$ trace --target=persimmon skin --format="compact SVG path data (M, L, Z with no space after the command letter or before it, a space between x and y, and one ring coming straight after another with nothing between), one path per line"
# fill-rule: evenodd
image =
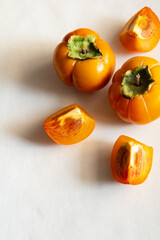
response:
M153 148L146 145L134 139L127 136L121 135L116 141L113 147L111 157L111 168L113 176L118 182L125 184L137 185L143 183L146 179L147 178L152 166L153 156ZM127 150L125 152L125 146L129 146L128 153ZM123 146L124 148L124 152L120 153L121 149L123 152Z
M138 12L126 23L119 36L119 38L124 47L129 51L136 52L148 52L155 48L159 41L160 37L160 22L158 18L154 12L148 7L145 7Z
M86 138L91 134L95 127L95 120L82 108L78 105L76 104L72 104L62 109L48 117L43 123L44 128L49 137L57 143L64 145L68 145L77 143L85 139Z
M150 57L138 56L139 57L134 57L125 62L119 70L115 73L113 77L111 86L110 86L108 95L110 103L113 109L120 118L125 121L130 123L139 124L146 124L160 117L160 77L159 79L160 73L160 63L156 60ZM132 70L139 66L143 65L147 65L152 75L152 78L155 82L151 88L148 92L137 97L133 99L128 99L123 96L121 92L121 83L124 75L128 70Z
M53 55L53 65L58 76L63 83L70 86L74 86L81 91L87 92L91 92L96 91L104 87L109 81L113 73L115 66L115 56L111 48L108 43L101 39L97 33L90 29L86 28L81 28L69 33L64 37L62 41L56 48ZM83 60L79 60L68 57L69 50L67 46L67 42L71 36L75 35L82 36L84 39L88 35L93 35L96 39L96 45L99 49L102 54L101 58L96 58L91 59L91 58Z

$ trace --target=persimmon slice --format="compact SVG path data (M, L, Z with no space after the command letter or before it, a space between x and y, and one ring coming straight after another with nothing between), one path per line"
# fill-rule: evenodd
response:
M67 145L78 143L86 138L91 134L94 129L95 125L95 120L82 108L76 104L72 104L72 105L66 107L53 114L46 119L43 124L45 130L50 137L51 139L60 144Z
M136 185L141 183L144 182L148 175L151 169L152 164L153 152L153 148L145 145L132 138L125 136L121 135L117 140L114 145L112 152L111 161L111 166L113 175L116 180L121 183L128 184Z
M160 37L160 22L158 18L154 12L148 7L145 7L142 9L131 18L126 24L122 30L119 37L121 42L124 46L126 48L130 51L141 52L146 52L150 51L158 44Z

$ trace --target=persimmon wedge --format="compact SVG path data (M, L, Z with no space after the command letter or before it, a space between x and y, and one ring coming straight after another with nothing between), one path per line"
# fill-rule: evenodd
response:
M138 141L127 136L121 135L114 144L111 157L111 167L114 178L119 182L124 184L128 184L135 185L143 183L146 179L150 171L152 166L153 152L153 148L146 145Z
M53 140L57 143L65 145L68 145L77 143L83 140L89 136L91 134L95 127L95 120L82 108L76 104L72 104L72 105L66 107L53 114L46 119L43 124L45 130L52 140Z
M152 50L158 44L160 37L160 22L158 18L154 12L148 7L145 7L142 9L133 16L126 24L122 30L119 37L120 40L123 45L127 50L135 52L147 52Z

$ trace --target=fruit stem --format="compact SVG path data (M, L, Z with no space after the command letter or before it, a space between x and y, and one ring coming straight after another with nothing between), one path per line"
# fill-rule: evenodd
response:
M140 74L137 74L136 77L136 86L140 86L141 85L140 82Z
M82 50L82 54L86 54L87 52L87 51L83 46Z

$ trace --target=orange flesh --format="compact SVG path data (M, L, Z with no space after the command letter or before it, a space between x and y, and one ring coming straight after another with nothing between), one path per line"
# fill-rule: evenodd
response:
M153 33L155 30L155 26L153 20L146 15L137 14L134 18L130 25L129 26L128 30L128 34L132 36L136 36L143 39L146 38L147 38L151 37Z
M127 145L123 145L118 151L117 156L117 173L119 177L123 179L127 179L128 177L128 171L129 163L128 159L129 155L129 150Z
M121 135L116 141L112 151L111 162L111 166L113 175L116 180L121 183L135 185L144 182L148 175L151 169L152 164L153 152L153 148L145 145L129 137Z
M95 126L95 120L87 113L80 107L76 104L73 104L53 114L45 120L43 124L45 130L50 137L57 143L67 145L76 143L81 141L90 135L93 130Z

